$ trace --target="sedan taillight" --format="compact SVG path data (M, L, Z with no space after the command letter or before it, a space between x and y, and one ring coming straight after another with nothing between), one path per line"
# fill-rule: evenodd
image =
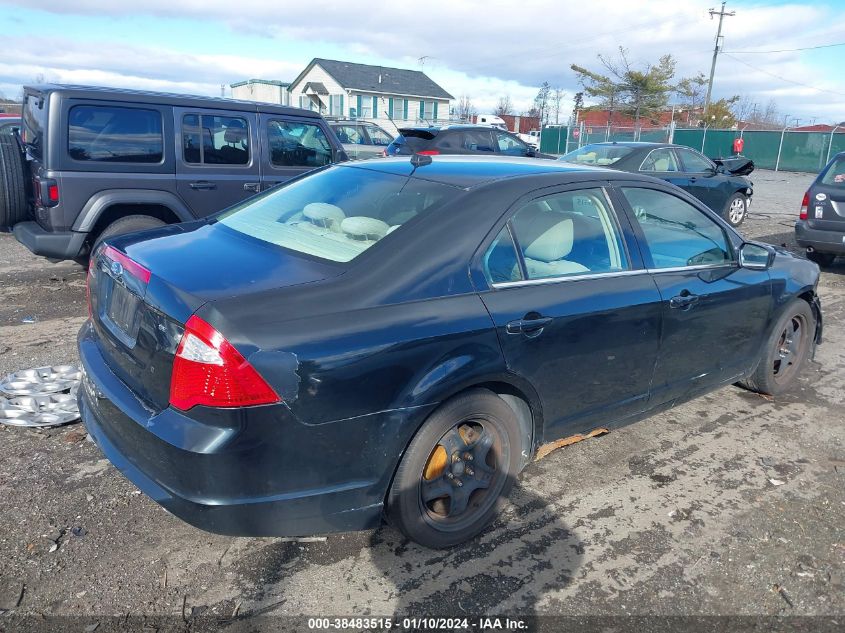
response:
M804 194L800 210L799 219L806 220L808 217L809 195L809 191Z
M212 407L234 407L270 404L280 402L280 397L241 354L214 328L195 314L188 320L174 359L170 393L170 404L177 409L186 410L198 405Z

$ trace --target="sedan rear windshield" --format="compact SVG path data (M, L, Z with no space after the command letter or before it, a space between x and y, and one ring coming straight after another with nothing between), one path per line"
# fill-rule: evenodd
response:
M611 165L615 163L632 152L632 148L626 146L612 145L588 145L564 155L559 160L566 162L581 164L598 165Z
M298 252L337 262L348 262L395 231L401 231L404 224L445 203L455 190L449 186L402 176L354 167L335 166L314 173L280 188L272 190L237 206L219 216L219 222L225 226L257 239Z
M837 186L845 188L845 155L833 161L821 180L822 184Z

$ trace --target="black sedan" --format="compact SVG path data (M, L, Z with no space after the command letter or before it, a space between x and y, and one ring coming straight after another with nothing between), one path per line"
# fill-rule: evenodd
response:
M515 477L545 443L600 428L618 428L703 393L739 381L761 393L778 394L790 386L822 334L817 265L766 245L745 241L729 225L690 196L658 179L549 161L419 156L324 167L208 219L114 238L95 252L88 279L91 316L77 338L84 371L79 407L88 430L107 457L144 492L179 517L211 532L240 535L299 535L377 527L385 516L408 537L430 547L446 547L475 536L491 521Z
M397 137L387 146L386 156L397 156L417 154L426 155L446 155L455 154L466 155L527 157L554 159L552 155L541 154L533 147L524 142L512 133L497 127L486 125L462 124L439 126L423 126L400 128Z
M687 191L718 213L733 226L739 226L746 217L753 192L753 183L746 177L753 169L753 164L749 159L737 158L713 161L694 149L678 145L640 142L612 142L586 145L559 158L558 160L583 165L603 166L624 171L642 173L663 179Z

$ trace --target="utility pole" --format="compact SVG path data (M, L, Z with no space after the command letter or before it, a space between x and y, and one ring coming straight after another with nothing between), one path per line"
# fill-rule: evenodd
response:
M727 12L725 10L726 1L723 0L721 10L710 9L709 13L712 21L714 15L719 15L719 20L713 55L708 85L704 107L705 112L710 103L711 99L712 87L718 53L720 52L721 34L723 19L726 16L730 17L735 15L735 11Z

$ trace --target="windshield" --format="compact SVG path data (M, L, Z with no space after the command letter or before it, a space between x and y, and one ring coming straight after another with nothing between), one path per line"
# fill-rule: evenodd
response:
M821 181L823 184L839 186L845 188L845 155L834 160L825 173Z
M334 166L297 180L279 189L275 189L235 207L218 217L221 224L251 237L295 251L337 262L348 262L415 217L445 203L454 190L449 186L387 173L343 166Z
M588 145L564 155L557 160L579 164L600 165L612 165L633 151L629 146L612 145Z

